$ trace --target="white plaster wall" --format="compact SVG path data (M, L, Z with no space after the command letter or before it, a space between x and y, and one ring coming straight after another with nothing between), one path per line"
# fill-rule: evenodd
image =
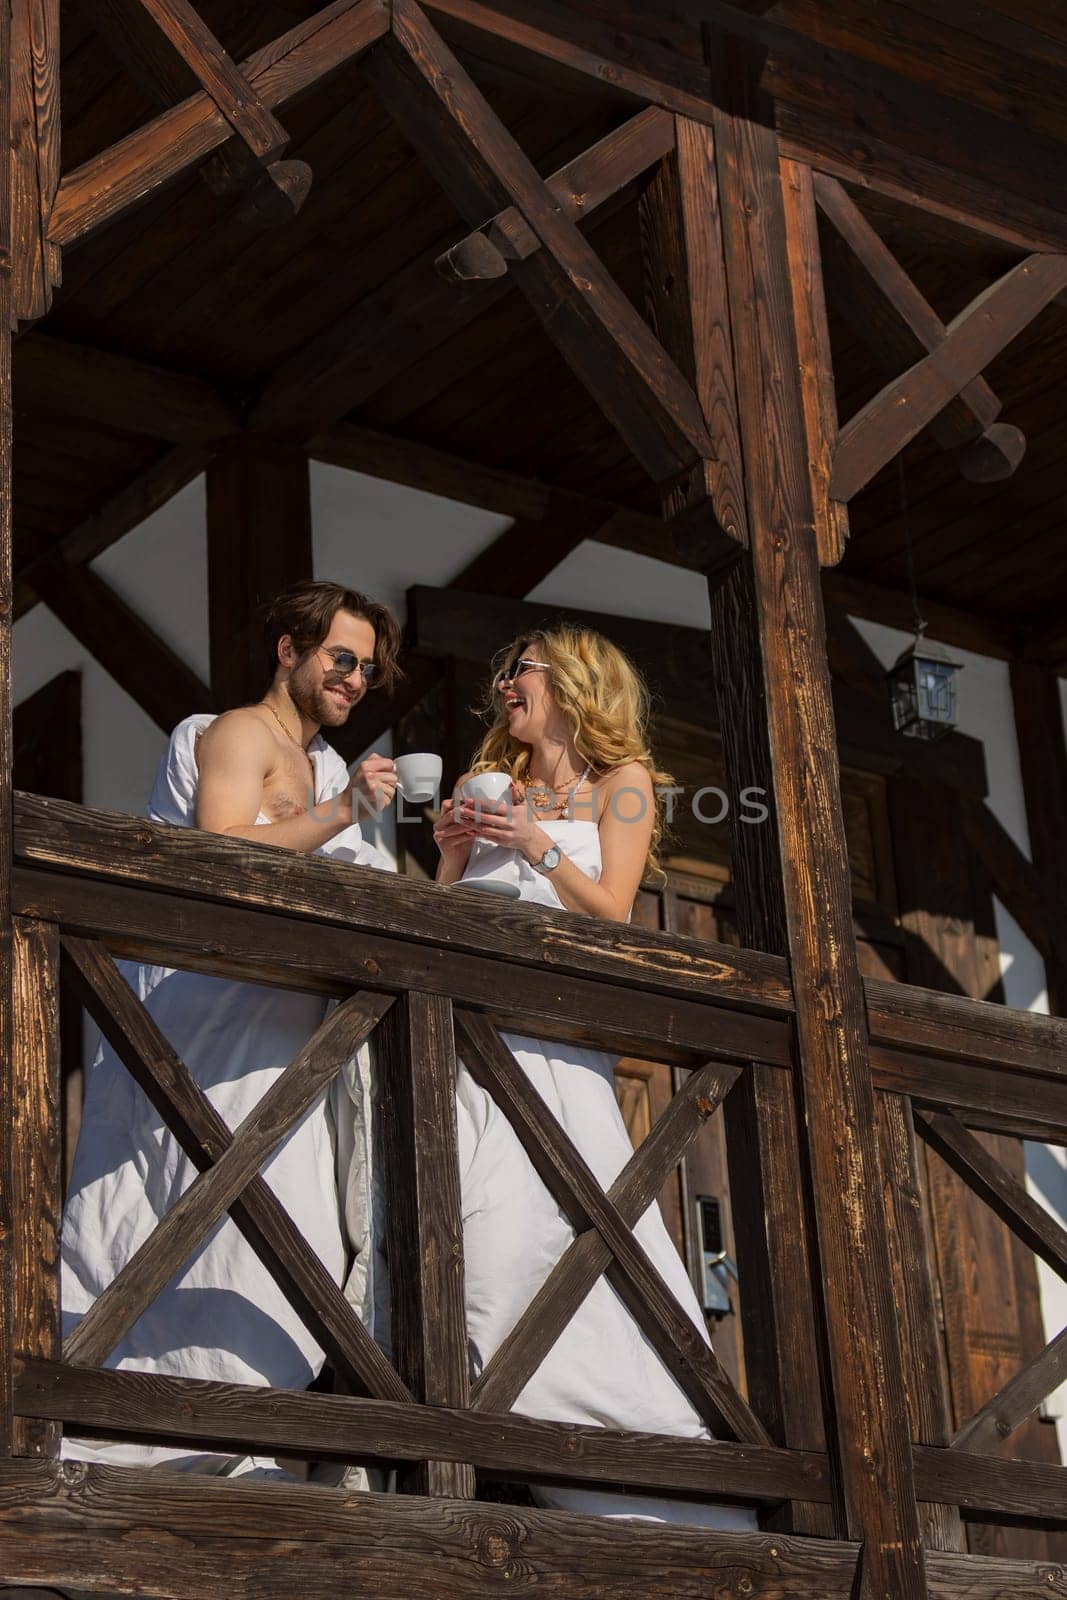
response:
M962 650L955 652L964 664L959 683L959 720L961 731L984 742L989 789L988 802L996 817L1027 856L1030 849L1007 663ZM1001 902L993 897L1006 1003L1013 1007L1048 1014L1049 1008L1043 959ZM1026 1142L1027 1189L1067 1227L1067 1149ZM1067 1285L1040 1259L1037 1264L1046 1334L1051 1340L1067 1323ZM886 667L893 663L912 637L904 632L860 619L853 621ZM1048 1410L1056 1416L1061 1458L1067 1463L1067 1382L1049 1399ZM1067 684L1060 680L1061 697L1067 724Z

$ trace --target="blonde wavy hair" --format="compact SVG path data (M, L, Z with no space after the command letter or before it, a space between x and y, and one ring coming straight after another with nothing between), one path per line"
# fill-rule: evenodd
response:
M504 770L523 788L528 780L531 748L512 737L503 703L492 686L503 669L535 645L539 648L555 698L567 722L577 753L600 775L627 762L636 761L648 771L653 784L654 816L646 869L663 878L658 852L664 836L664 813L661 789L672 785L672 776L657 766L648 744L650 696L643 677L625 654L607 638L588 628L565 623L555 627L535 629L520 636L493 658L493 675L480 713L491 723L472 761L470 771Z

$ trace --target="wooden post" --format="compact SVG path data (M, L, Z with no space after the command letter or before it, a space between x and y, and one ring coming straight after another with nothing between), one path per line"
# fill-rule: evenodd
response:
M12 1454L14 1427L12 1403L12 1278L11 1177L13 1096L12 1079L12 998L10 881L13 849L11 787L12 753L11 692L12 524L12 435L11 334L15 313L13 276L11 198L13 157L11 147L11 7L0 4L0 1457Z
M261 610L279 592L313 573L309 473L306 453L295 445L253 434L242 434L228 443L207 467L207 500L211 685L217 705L224 710L261 697L271 680L261 641Z
M852 927L851 888L840 796L809 455L818 445L805 413L800 370L812 353L798 348L789 258L796 249L797 207L785 204L773 112L759 100L749 62L723 38L708 40L716 78L715 152L750 544L732 581L752 586L744 607L733 607L745 635L730 642L749 669L735 724L734 780L741 787L763 766L764 739L770 760L770 833L778 849L752 850L752 879L738 881L739 904L781 892L796 1011L796 1088L802 1111L802 1156L810 1172L833 1404L832 1443L847 1512L847 1531L863 1543L857 1595L919 1598L926 1593L899 1340L895 1321L863 993Z
M1047 889L1051 916L1060 915L1067 900L1067 749L1057 675L1039 662L1015 660L1011 664L1014 716L1026 804L1031 859ZM1061 960L1045 958L1050 1011L1057 1015L1067 1015L1067 966Z
M378 1030L383 1170L386 1176L393 1348L398 1372L417 1399L431 1405L467 1407L470 1400L469 1362L464 1295L463 1242L455 1103L456 1066L450 1001L436 996L413 992L398 999ZM474 1499L475 1470L462 1463L430 1461L401 1475L401 1484L409 1492Z

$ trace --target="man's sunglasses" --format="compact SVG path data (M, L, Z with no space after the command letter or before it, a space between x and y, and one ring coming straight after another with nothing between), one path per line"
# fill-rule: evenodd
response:
M318 650L329 658L336 673L345 678L349 677L359 669L364 685L370 686L374 681L378 672L377 664L371 660L362 660L353 652L342 648L318 646Z
M520 657L514 661L505 669L497 673L493 681L493 689L498 692L504 682L513 682L525 673L531 670L537 670L550 671L549 665L533 659Z

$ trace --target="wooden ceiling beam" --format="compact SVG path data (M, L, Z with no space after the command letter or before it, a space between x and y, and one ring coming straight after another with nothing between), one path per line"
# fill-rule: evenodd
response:
M506 279L490 284L469 273L459 281L445 281L439 268L440 254L435 248L414 260L377 293L360 302L321 335L313 339L272 374L251 413L251 425L273 430L297 430L304 436L330 427L426 351L428 332L437 344L469 324L510 286ZM574 219L587 218L614 199L673 144L673 117L649 107L563 166L545 181L559 206ZM469 261L476 239L514 239L517 252L541 243L511 206L490 219L482 231L469 236L444 255Z
M844 313L855 331L893 376L940 347L946 339L946 326L837 179L818 173L812 175L816 200L834 228L822 246L823 269L830 279L835 307ZM969 382L930 424L930 430L943 448L958 451L962 476L977 482L997 481L1012 475L1025 451L1025 437L1018 428L997 422L1002 404L981 375Z
M17 408L82 417L126 432L185 445L211 443L240 430L243 421L238 406L205 379L159 367L113 352L33 332L15 343L13 354L15 404Z
M943 342L880 392L841 429L834 458L831 492L837 500L849 501L930 422L1016 337L1067 284L1067 255L1031 255L971 303L949 326Z
M1047 196L1057 194L1067 148L842 50L829 48L780 23L717 0L670 0L676 23L680 12L692 20L694 39L700 24L709 21L743 35L767 52L761 82L775 99L782 154L954 220L968 228L1030 251L1067 249L1067 212L1049 205ZM710 122L715 114L707 73L699 62L648 38L647 0L618 0L609 23L550 0L426 0L432 11L684 116Z
M62 180L56 197L49 236L58 245L69 246L136 205L197 164L231 138L231 126L207 93L201 91L80 166ZM332 4L303 21L241 64L240 72L267 108L279 108L364 52L389 30L389 0L333 0Z
M194 712L215 710L213 695L181 658L88 566L72 566L59 559L46 563L34 577L39 595L62 623L155 723L168 735L178 722Z
M145 472L135 478L98 510L61 538L50 551L20 568L14 575L14 615L16 619L32 608L40 598L35 580L41 577L50 561L57 558L71 566L89 563L160 508L204 470L213 452L213 447L204 445L185 445L171 448Z
M925 595L919 595L921 610L928 623L928 636L949 645L1004 660L1013 659L1017 649L1017 633L1013 626L944 603ZM884 585L835 569L823 569L822 588L825 601L855 616L912 633L914 629L914 602L908 591Z
M142 0L97 0L93 10L93 24L115 58L151 102L164 112L196 92L197 82L187 64L155 24ZM310 188L311 169L305 162L269 160L264 163L244 141L233 138L216 150L200 167L200 175L212 192L223 197L244 190L247 197L240 217L267 222L289 220L298 212Z
M366 71L393 117L468 222L477 228L505 205L516 205L545 246L527 260L511 262L510 271L560 351L655 482L667 481L713 451L696 396L573 222L563 215L543 180L414 0L394 0L392 35L367 57Z

